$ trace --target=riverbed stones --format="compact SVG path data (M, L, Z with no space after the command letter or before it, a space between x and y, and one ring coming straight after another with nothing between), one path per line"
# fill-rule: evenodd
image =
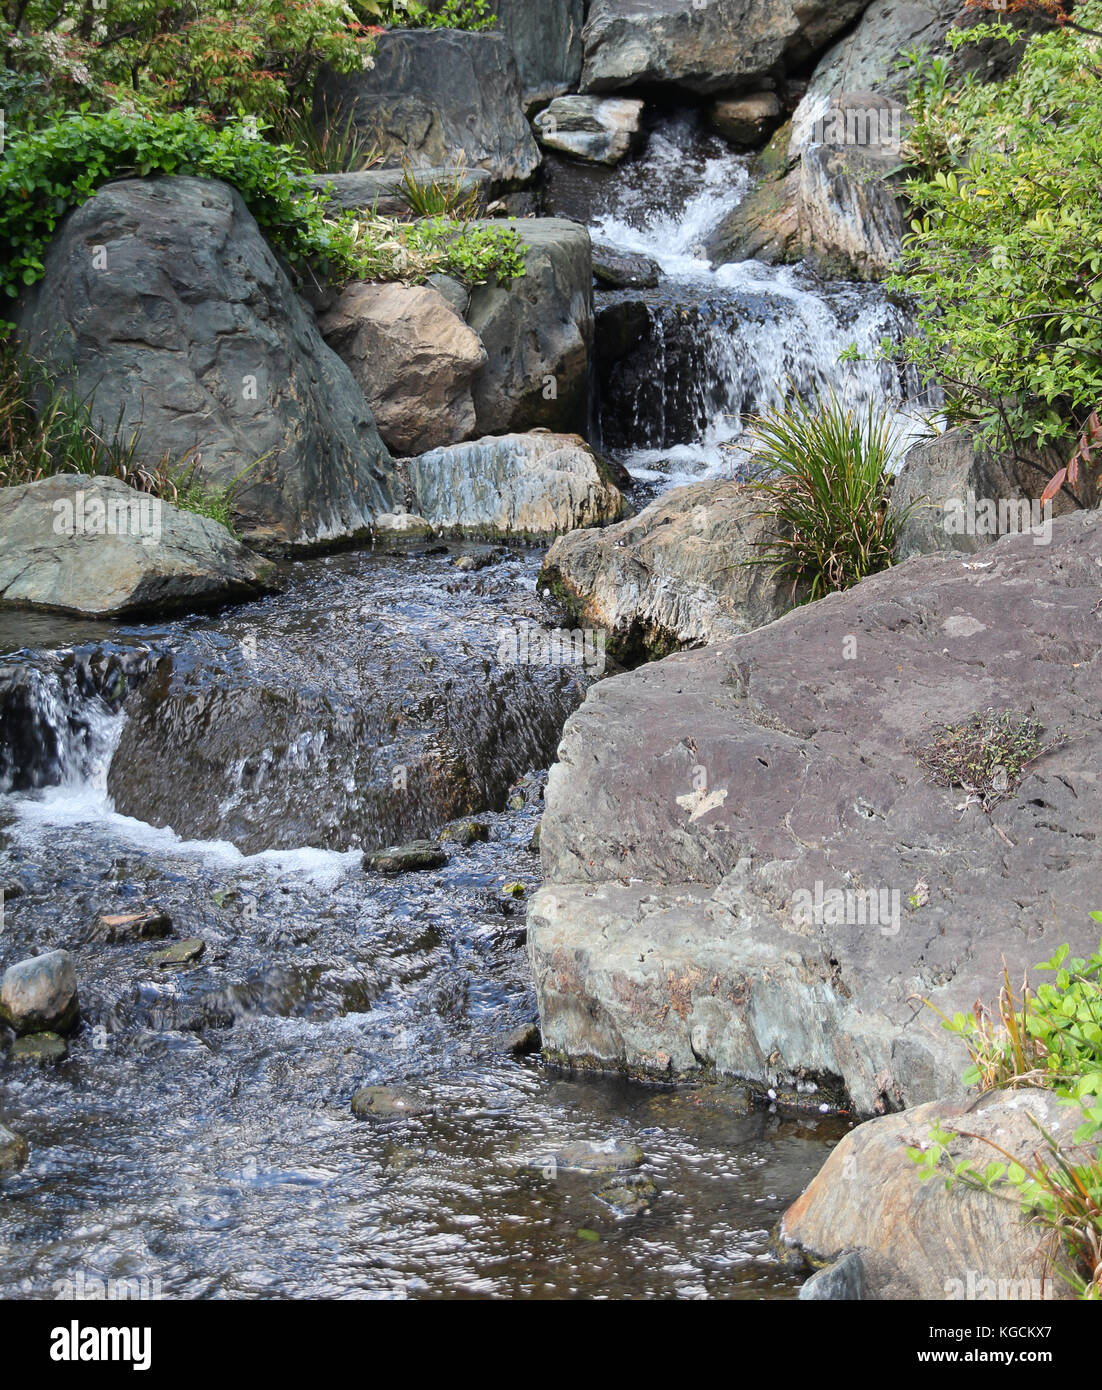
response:
M583 433L588 429L590 360L593 336L592 263L590 235L584 226L564 220L531 218L518 227L525 248L525 275L506 286L488 283L474 288L466 320L484 344L489 360L475 379L474 392L478 432L483 435L542 429Z
M549 550L539 584L550 588L580 626L596 626L607 633L610 653L621 663L662 654L681 647L695 646L754 629L780 616L791 604L791 595L771 578L769 567L756 563L767 531L760 498L753 490L731 480L716 480L673 489L631 518L601 530L577 530L559 538Z
M0 1122L0 1178L16 1171L25 1164L29 1155L28 1145L25 1140Z
M20 1035L37 1032L68 1033L76 1023L79 1011L76 973L72 956L67 950L56 950L14 964L5 971L0 986L0 1020Z
M427 1100L407 1088L381 1085L370 1085L359 1088L354 1094L351 1103L352 1113L359 1119L382 1119L407 1118L425 1114L431 1108Z
M1102 674L1102 511L1058 518L1048 548L1028 536L1004 538L984 553L982 567L957 555L919 557L750 633L600 682L566 725L547 787L541 842L544 886L529 904L528 946L548 1055L664 1076L724 1073L779 1090L802 1082L845 1091L858 1113L874 1113L960 1093L960 1046L938 1027L923 998L949 1014L996 995L1005 964L1015 982L1066 940L1080 956L1096 950L1097 827L1102 821L1102 728L1095 699ZM962 790L934 785L916 756L936 726L961 722L988 708L1038 712L1049 742L1061 726L1076 737L1033 765L1016 791L986 812Z
M852 22L869 0L713 0L700 0L688 7L682 0L592 0L584 33L585 54L582 81L583 92L601 92L646 84L705 94L751 88L772 75L780 64L801 65Z
M467 847L475 843L489 841L489 828L487 824L473 820L459 820L446 825L440 833L440 840L455 844L461 847Z
M278 586L275 566L240 543L219 523L133 490L116 478L60 475L0 490L0 607L26 608L99 617L119 617L170 611L256 597Z
M405 845L368 853L363 856L363 867L365 871L391 875L439 869L448 864L448 855L440 845L430 841L418 840Z
M168 937L172 931L172 922L169 914L160 909L153 908L134 913L104 913L97 917L92 930L92 939L107 944L125 943Z
M188 176L109 183L65 219L47 254L44 279L27 293L19 314L20 336L31 355L43 362L56 385L92 401L92 421L107 438L138 432L137 463L196 462L206 483L223 487L240 480L235 506L243 539L254 548L305 547L368 532L375 514L392 509L391 464L362 393L345 364L327 347L238 192L223 183Z
M460 441L475 431L476 417L471 385L489 358L480 340L438 291L426 286L355 283L345 289L334 306L318 320L323 337L348 365L368 401L383 441L395 454L410 455Z
M41 1032L30 1034L17 1038L8 1054L12 1063L46 1067L56 1065L65 1060L68 1054L68 1044L64 1038L53 1032Z
M542 1044L540 1030L537 1022L530 1022L518 1026L504 1037L502 1050L511 1055L520 1057L540 1052Z
M549 1169L592 1174L624 1174L640 1167L645 1161L644 1151L635 1144L608 1140L603 1142L593 1141L573 1141L549 1147L546 1151L531 1155L525 1166L545 1170Z
M535 119L533 124L538 140L546 147L582 160L608 165L616 165L629 153L639 133L644 103L637 99L573 95L556 98Z
M659 263L646 256L616 250L606 246L593 246L593 272L595 280L602 286L615 289L654 288L658 287L661 271Z
M506 35L497 33L444 29L388 30L379 34L372 68L347 75L326 70L317 83L314 118L350 120L390 166L449 165L461 158L468 167L485 169L498 186L522 185L537 172L540 153L524 115L518 70Z
M540 432L492 437L431 451L407 464L416 511L438 531L495 536L546 538L580 526L601 525L622 515L626 504L604 463L580 437Z
M206 944L201 938L187 938L174 943L168 947L152 952L148 958L149 964L159 969L180 968L198 962L205 953Z
M657 1184L648 1174L632 1173L614 1178L597 1190L595 1196L619 1217L634 1217L644 1215L649 1212L658 1194Z
M918 1181L917 1166L906 1149L928 1147L934 1126L960 1136L948 1146L952 1164L963 1160L982 1170L995 1159L1029 1164L1048 1153L1038 1125L1069 1148L1081 1115L1050 1092L1025 1088L1009 1092L994 1092L971 1102L935 1102L861 1124L840 1141L815 1179L783 1216L779 1234L782 1245L799 1251L814 1264L831 1261L835 1273L818 1277L830 1283L806 1297L929 1300L1067 1298L1068 1292L1044 1266L1054 1247L1042 1228L1023 1219L1020 1202L1012 1193L977 1191L960 1182L947 1191L943 1180ZM855 1255L860 1261L861 1279L851 1265L848 1276L842 1262Z
M863 1262L860 1255L855 1252L849 1252L833 1263L816 1272L800 1289L798 1297L801 1301L859 1301L867 1298L867 1286Z

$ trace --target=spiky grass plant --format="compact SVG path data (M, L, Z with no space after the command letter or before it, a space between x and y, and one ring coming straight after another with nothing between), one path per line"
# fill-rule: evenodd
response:
M400 196L414 214L420 218L444 217L460 223L468 222L478 217L481 210L481 195L478 186L466 186L467 168L464 160L461 156L455 168L444 175L426 175L416 170L407 160L403 165L403 177L399 190Z
M753 419L750 426L752 481L771 523L771 534L758 544L763 552L757 563L771 565L776 576L792 585L793 597L808 601L851 586L868 575L890 567L897 534L908 512L889 512L893 462L900 442L888 414L871 402L862 410L847 405L833 390L808 402L794 396L783 405Z

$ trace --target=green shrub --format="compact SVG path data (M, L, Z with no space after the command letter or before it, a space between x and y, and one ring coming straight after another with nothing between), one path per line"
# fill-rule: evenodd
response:
M940 725L933 730L926 744L916 750L916 757L939 785L963 790L987 811L1017 788L1026 772L1045 754L1062 745L1064 740L1059 733L1047 746L1042 740L1043 725L1033 717L1008 710L987 709L956 725Z
M871 402L863 414L848 406L833 392L807 403L797 397L751 422L753 486L762 499L772 524L772 536L759 543L764 553L758 562L772 565L775 575L792 584L793 594L812 601L829 592L848 588L866 576L890 566L898 531L907 514L888 513L893 464L899 443L889 418Z
M490 8L489 0L356 0L357 8L363 17L382 25L397 27L447 28L469 30L493 29L497 21Z
M400 195L414 214L419 217L446 217L460 221L469 221L478 216L481 201L479 188L465 186L465 162L461 159L455 171L443 176L421 176L407 160L404 164Z

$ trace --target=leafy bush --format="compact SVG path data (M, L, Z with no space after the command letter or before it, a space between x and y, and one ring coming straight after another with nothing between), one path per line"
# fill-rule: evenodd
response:
M941 725L934 730L927 744L916 750L916 757L940 785L964 790L988 811L1003 798L1016 790L1027 770L1042 756L1064 742L1059 734L1048 746L1042 742L1043 725L1034 718L1007 710L988 709L957 725Z
M1102 1136L1102 948L1088 959L1071 957L1067 944L1036 968L1055 977L1032 992L1027 983L1016 997L1005 971L996 1020L979 1004L974 1012L943 1020L944 1027L964 1040L973 1061L962 1079L982 1091L1027 1086L1048 1088L1080 1111L1081 1122L1072 1139L1075 1145L1096 1144ZM1102 1299L1102 1165L1098 1157L1069 1152L1038 1126L1043 1151L1026 1164L992 1143L1007 1162L993 1161L981 1171L967 1161L953 1161L950 1147L958 1135L935 1127L925 1147L908 1149L923 1181L940 1174L950 1189L956 1183L987 1191L1008 1193L1020 1202L1027 1218L1055 1234L1061 1250L1060 1274L1081 1298ZM1091 918L1102 925L1102 912L1094 912Z
M762 543L762 562L773 566L776 575L792 583L794 596L800 592L810 601L828 592L848 588L867 575L889 567L898 531L907 514L888 514L892 476L891 469L899 444L890 421L871 401L863 415L831 393L808 403L797 398L751 422L753 485L766 504L775 534Z
M971 424L986 443L998 447L1064 445L1078 434L1091 446L1090 419L1102 396L1102 203L1098 196L1098 169L1102 159L1102 83L1095 37L1068 24L1027 40L1008 24L984 24L949 36L955 45L992 38L1025 45L1019 69L1003 83L984 85L970 75L953 85L944 65L911 54L911 106L917 119L904 153L912 166L906 192L916 210L901 269L889 285L918 297L918 324L904 351L928 380L938 379L951 391L947 408L952 420ZM1077 22L1088 29L1102 24L1101 0L1086 0L1074 10Z
M336 233L338 254L353 279L420 283L436 272L446 273L470 285L493 279L503 283L525 276L525 250L515 225L491 223L461 225L442 217L406 223L378 216L351 214L339 224Z
M357 0L357 7L364 16L382 25L402 27L450 28L468 30L492 29L497 21L490 8L489 0L398 0Z

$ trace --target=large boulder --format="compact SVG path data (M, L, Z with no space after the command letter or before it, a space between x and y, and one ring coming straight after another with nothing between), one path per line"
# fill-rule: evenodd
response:
M27 297L19 317L20 336L32 355L46 364L55 382L92 401L92 419L106 436L139 434L138 461L201 459L201 474L208 483L226 485L250 469L236 506L249 544L306 546L362 532L392 503L390 462L361 391L348 369L325 344L237 191L217 181L178 177L110 183L67 218L48 251L44 278Z
M388 31L379 35L373 68L347 75L325 70L315 94L315 120L351 120L391 166L449 165L461 157L468 166L488 170L496 185L509 186L527 182L539 168L540 153L524 115L520 82L508 39L503 33L434 29Z
M346 288L332 308L318 322L324 338L349 366L368 400L384 443L397 454L410 455L463 440L475 430L476 417L471 384L488 359L480 340L437 290L426 286L356 283Z
M789 605L789 597L771 577L769 567L751 562L762 557L756 545L766 534L760 498L745 486L728 480L715 480L677 488L655 501L636 516L603 530L577 530L558 539L546 557L540 584L549 586L579 624L602 628L608 635L608 650L622 662L665 653L676 648L698 646L756 628L780 616Z
M437 530L502 536L546 538L575 528L602 525L621 516L625 502L606 465L579 437L540 433L487 438L429 452L407 464L415 511Z
M844 1093L865 1114L959 1093L960 1053L922 999L950 1014L994 993L1006 965L1014 982L1065 939L1084 956L1098 946L1095 834L1102 817L1102 725L1096 697L1102 670L1099 576L1102 571L1102 513L1092 510L1057 520L1049 547L1010 536L986 552L983 568L949 555L917 558L750 633L597 684L566 727L547 790L541 842L545 885L529 906L529 948L547 1050L564 1057L670 1075L713 1069L780 1090L808 1084ZM1019 787L986 811L963 789L938 786L915 755L941 723L958 724L989 708L1037 714L1051 744L1062 727L1074 737L1029 766Z
M782 1245L797 1250L814 1265L858 1257L861 1273L859 1296L866 1299L979 1300L1017 1301L1068 1296L1068 1289L1045 1264L1054 1253L1051 1237L1022 1217L1020 1201L1005 1190L981 1191L958 1182L949 1190L940 1178L921 1182L908 1148L926 1148L935 1127L960 1136L948 1146L952 1163L963 1161L980 1170L1009 1154L1025 1166L1048 1154L1037 1125L1070 1148L1080 1114L1047 1091L1025 1089L1007 1093L997 1091L971 1102L935 1102L861 1124L842 1139L809 1187L784 1215L779 1234Z
M782 66L801 66L859 15L869 0L695 0L691 7L680 0L592 0L584 33L585 57L581 90L591 93L647 84L666 85L700 94L752 89Z
M29 484L0 489L0 607L36 608L99 617L115 617L185 608L254 597L275 587L275 567L243 546L221 524L131 489L115 478L60 475Z
M643 101L626 98L602 98L576 95L557 98L535 118L534 127L540 143L549 148L592 162L613 165L628 154L639 131L643 107Z
M0 1021L19 1034L49 1031L60 1034L68 1032L78 1019L79 1007L76 975L72 957L68 951L57 950L12 964L4 973L0 985Z
M519 227L526 252L526 274L506 287L487 283L474 289L467 319L487 350L489 361L475 381L474 395L479 433L506 433L544 428L561 432L586 433L589 421L589 368L593 334L592 254L589 233L583 226L559 219L530 219Z
M516 62L525 104L531 106L563 93L576 90L581 75L583 54L582 33L585 18L586 0L541 0L536 5L530 0L494 0L493 9L497 16L498 26L506 35Z

